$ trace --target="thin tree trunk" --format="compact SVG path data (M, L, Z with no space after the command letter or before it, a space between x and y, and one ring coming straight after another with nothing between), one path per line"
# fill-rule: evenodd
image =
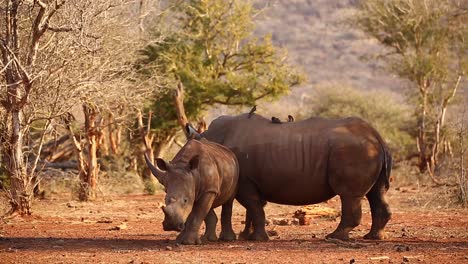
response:
M167 152L172 145L175 139L175 135L169 135L169 136L159 143L159 145L157 148L154 152L154 156L157 157L161 158L165 156Z
M150 133L152 114L151 110L148 114L148 118L146 126L144 124L143 119L143 115L141 111L138 111L137 117L138 119L138 124L140 132L140 137L143 143L144 147L144 151L148 156L151 161L154 162L154 154L153 147L154 135ZM156 181L152 175L149 169L145 166L142 172L142 177L144 180L148 180L154 183L156 183ZM143 157L143 156L141 152L136 155Z
M14 110L10 113L12 117L11 122L11 131L9 151L9 169L11 185L11 195L12 213L16 212L22 215L25 214L30 214L33 191L32 185L30 181L24 164L22 146L23 148L23 134L21 129L22 113L18 110Z
M98 140L100 129L99 125L98 114L94 106L91 106L85 103L83 105L83 109L85 117L85 121L86 141L88 151L87 164L87 173L83 174L83 175L87 176L82 179L82 188L80 192L80 200L85 200L94 199L96 196L97 179L99 170L99 167L97 162Z
M87 193L83 191L86 190L87 184L87 177L88 179L87 172L88 174L87 166L88 168L87 162L84 156L83 149L83 147L81 141L76 138L72 127L71 120L72 120L71 115L69 115L65 122L67 129L68 129L74 146L74 148L78 161L79 176L80 182L79 200L83 201L87 199Z
M104 118L103 120L102 129L100 134L99 141L98 143L100 147L99 152L99 157L108 156L109 154L110 141L108 137L105 136L110 132L108 132L110 129L109 124L110 126L110 120L107 120L107 124L106 122L105 124L106 120Z
M108 136L111 150L113 154L119 154L120 150L119 145L120 147L121 134L121 130L122 130L120 126L115 124L115 120L114 115L113 113L109 113L109 115Z
M434 143L431 150L429 163L428 164L428 170L430 170L430 175L435 176L437 170L439 161L438 158L440 150L440 145L443 140L441 137L441 131L445 125L445 121L446 113L448 105L452 99L455 95L461 80L461 76L459 76L451 92L445 97L441 103L440 109L440 113L439 113L437 118L436 123L434 130Z
M458 181L459 194L461 202L465 205L468 203L467 196L467 186L465 165L464 162L466 149L464 139L466 131L464 122L465 120L466 106L464 106L463 109L462 115L460 121L459 129L457 134L459 143L459 170L457 179Z
M421 93L422 101L420 107L418 130L418 134L417 143L419 154L419 169L421 173L425 172L427 169L426 138L426 127L427 105L427 92L425 88L421 88Z
M188 122L188 119L185 112L184 103L184 89L183 85L180 81L177 87L177 88L174 92L174 102L176 109L177 114L178 116L178 120L177 120L179 124L182 128L186 136L188 136L186 131L185 130L185 126Z
M207 125L205 120L204 117L201 117L197 124L197 132L201 134L202 133L207 129Z

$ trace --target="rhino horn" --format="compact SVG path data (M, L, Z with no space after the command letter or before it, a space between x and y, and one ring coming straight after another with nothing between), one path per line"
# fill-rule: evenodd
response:
M160 169L156 162L156 166L153 165L149 158L147 154L146 153L144 154L146 163L152 173L162 185L165 185L165 182L166 172Z
M194 129L190 123L186 123L185 128L186 132L185 130L188 139L201 139L201 136L196 129Z

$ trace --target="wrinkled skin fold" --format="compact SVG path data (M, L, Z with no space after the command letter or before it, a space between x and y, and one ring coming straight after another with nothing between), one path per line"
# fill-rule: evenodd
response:
M392 158L385 143L377 131L360 118L333 119L312 118L298 122L274 124L268 119L256 114L244 114L236 116L222 116L214 120L206 131L198 136L223 145L232 150L237 157L240 166L239 189L236 198L247 210L245 228L239 237L254 240L269 240L265 228L265 214L263 208L267 201L283 204L304 205L323 202L337 195L340 196L342 207L341 221L335 231L326 237L345 240L349 238L349 232L361 222L361 200L366 196L370 205L372 217L372 227L365 239L380 239L384 237L383 229L392 216L385 198L389 185Z

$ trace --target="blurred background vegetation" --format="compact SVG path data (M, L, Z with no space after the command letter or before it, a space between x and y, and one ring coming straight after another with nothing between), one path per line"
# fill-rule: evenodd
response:
M89 28L104 39L92 53L94 70L79 75L81 67L90 67L88 59L64 72L70 83L57 82L57 88L69 91L65 97L77 100L44 102L40 96L31 98L27 107L22 111L26 117L43 113L53 105L66 105L66 110L49 115L44 124L25 118L22 124L26 143L22 146L24 150L23 197L47 197L53 195L67 195L84 200L125 193L154 193L161 188L147 170L142 158L145 150L170 160L184 143L185 137L178 122L178 114L174 102L180 93L187 117L201 129L218 115L248 112L253 105L257 105L257 112L267 117L275 116L285 119L289 113L298 121L314 116L333 118L358 116L372 124L382 135L390 147L394 157L393 186L412 185L449 186L451 199L467 206L466 153L468 136L467 91L466 87L468 6L462 1L442 0L362 0L272 1L224 0L148 1L133 4L119 1L110 9L118 20L125 20L125 25L108 31ZM11 183L13 172L10 164L12 111L6 107L1 109L2 156L0 187L7 198L14 201L18 195ZM74 56L81 47L77 46L73 54L44 49L38 51L43 58ZM8 80L2 75L2 100L7 100ZM84 6L92 10L104 8L113 0L99 0L102 5ZM31 33L26 26L19 34L24 39ZM37 62L32 69L39 66L46 71L50 64ZM34 85L47 87L46 79L39 79ZM10 69L9 61L2 61L0 69ZM99 23L106 25L108 16L103 16ZM56 10L72 12L74 6ZM31 75L41 76L43 71L31 71ZM94 158L98 169L91 170ZM139 18L131 23L127 21L129 17ZM114 65L104 59L113 58ZM53 30L45 36L55 36ZM94 187L94 192L82 191ZM106 71L96 70L109 66ZM81 52L88 54L88 47Z

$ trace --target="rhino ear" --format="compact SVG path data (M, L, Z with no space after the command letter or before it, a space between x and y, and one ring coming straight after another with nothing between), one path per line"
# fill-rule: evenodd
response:
M197 155L193 157L192 158L189 162L189 168L190 170L194 170L198 168L199 164L199 156Z
M168 166L166 162L162 159L160 158L156 158L156 166L161 170L165 172L168 171Z
M160 158L156 159L156 166L152 164L152 163L146 153L144 154L147 165L151 171L152 173L162 185L165 185L165 181L167 169L167 165L165 161L161 159Z
M201 137L201 135L196 130L190 123L186 123L185 128L185 132L188 139L200 139Z

